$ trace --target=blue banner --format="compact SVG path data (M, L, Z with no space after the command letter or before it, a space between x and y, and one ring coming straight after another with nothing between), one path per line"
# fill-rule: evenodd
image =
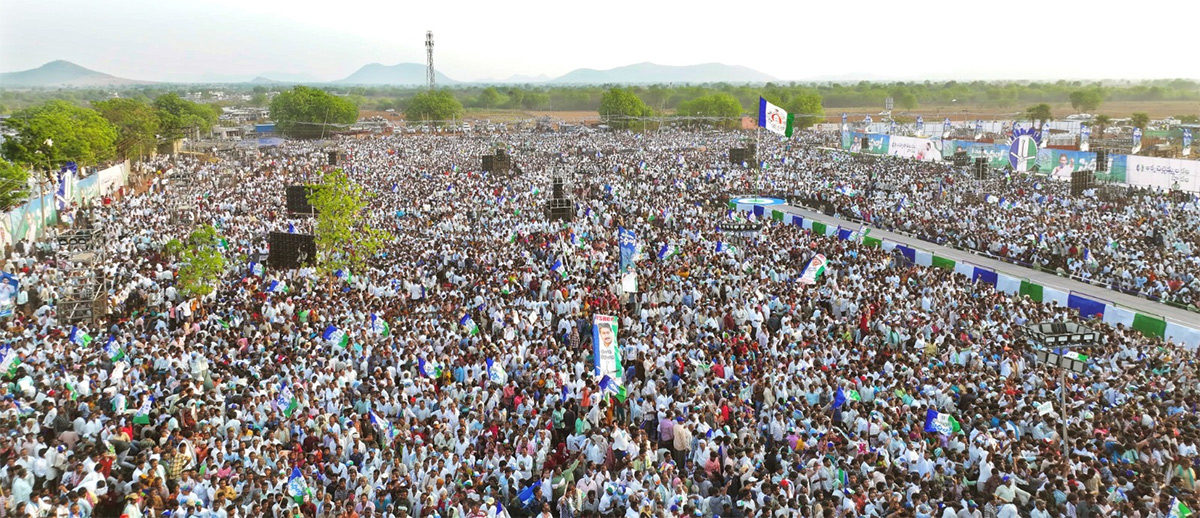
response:
M924 123L923 116L917 116L916 121L916 130L918 135L923 134L924 132Z
M620 259L620 270L624 274L633 263L633 259L636 249L637 238L633 231L624 229L623 227L619 227L618 232Z
M945 137L948 137L951 130L951 121L949 118L945 118L943 122L943 132Z

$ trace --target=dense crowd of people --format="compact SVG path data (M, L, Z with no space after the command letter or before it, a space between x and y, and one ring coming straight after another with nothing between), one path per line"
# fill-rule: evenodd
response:
M222 155L216 162L164 156L140 165L154 179L117 200L74 209L103 234L104 261L90 273L111 285L107 317L95 323L62 322L56 306L76 278L53 248L18 242L5 265L21 278L18 312L5 323L0 413L0 516L363 518L801 517L1090 518L1101 515L1167 518L1194 504L1198 425L1195 350L1093 321L1101 335L1086 373L1064 377L1037 365L1022 328L1031 322L1080 320L1070 309L1010 296L951 272L912 265L886 251L764 220L760 231L722 233L715 224L746 217L726 208L735 195L787 192L838 202L839 210L881 226L996 250L1035 262L1102 236L1121 246L1091 247L1093 276L1158 275L1143 286L1191 279L1190 258L1173 244L1195 239L1194 207L1158 207L1154 195L1120 202L1120 209L1094 214L1059 187L1016 178L996 187L1006 206L971 200L974 187L946 167L863 159L814 147L817 136L759 143L765 170L726 166L725 150L747 138L741 133L664 131L655 133L512 133L504 139L520 172L479 172L479 159L498 144L491 137L401 136L339 140L345 173L372 196L362 220L394 237L359 270L326 275L318 268L257 268L269 232L313 232L315 219L287 215L285 186L317 182L329 168L324 148L304 142ZM168 245L205 223L217 228L227 266L210 295L194 295L179 280L184 258ZM616 317L621 374L616 380L595 376L594 316ZM572 222L549 221L544 211L553 176L565 173L576 205ZM635 234L639 251L626 269L619 262L618 227ZM1162 245L1139 239L1141 217L1156 218L1170 237ZM807 265L819 253L829 264L812 285L800 281Z

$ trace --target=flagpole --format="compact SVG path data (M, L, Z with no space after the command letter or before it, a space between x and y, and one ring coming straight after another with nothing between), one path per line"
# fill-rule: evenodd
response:
M760 126L755 126L755 149L756 153L752 160L759 162L758 157L760 138ZM759 172L757 179L758 179L758 186L756 186L756 192L753 194L760 194L757 192L761 187L762 176L763 172L761 170L761 161L760 163L760 167L756 168Z

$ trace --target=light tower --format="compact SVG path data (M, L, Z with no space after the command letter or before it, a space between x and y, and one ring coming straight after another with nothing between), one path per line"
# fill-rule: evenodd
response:
M432 31L427 31L425 44L427 52L427 87L431 92L435 87L435 77L433 57L433 47L434 47Z

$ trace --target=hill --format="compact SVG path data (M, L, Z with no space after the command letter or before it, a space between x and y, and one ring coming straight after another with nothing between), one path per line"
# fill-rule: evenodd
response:
M0 73L0 87L84 87L107 86L139 84L149 84L149 82L121 78L89 69L67 61L59 60L47 63L37 68L23 71Z
M606 70L578 69L550 81L555 84L647 84L670 83L760 83L776 80L772 76L743 66L712 63L682 66L661 65L645 62Z
M373 63L364 66L354 73L343 79L333 82L339 84L366 85L422 85L426 83L426 65L411 63L404 63L388 66L377 63ZM438 84L453 84L457 82L440 73L435 71L435 79Z

